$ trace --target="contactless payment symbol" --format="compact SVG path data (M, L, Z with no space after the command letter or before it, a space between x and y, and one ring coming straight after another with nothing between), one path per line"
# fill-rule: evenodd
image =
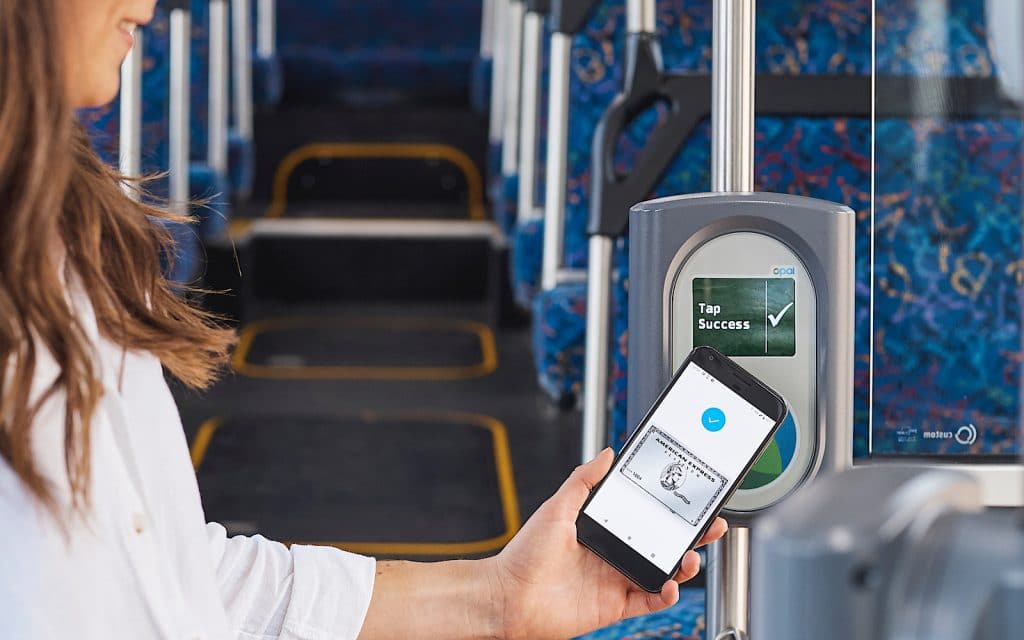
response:
M716 407L712 407L705 410L701 419L704 428L712 432L720 431L725 425L726 417L723 411Z

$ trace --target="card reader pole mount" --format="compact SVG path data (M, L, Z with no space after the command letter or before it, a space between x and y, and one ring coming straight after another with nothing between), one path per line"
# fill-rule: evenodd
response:
M755 0L715 0L713 6L712 72L711 185L714 192L752 192L754 188L754 130L755 86L754 63L755 29ZM708 552L707 617L709 638L741 640L747 636L749 612L750 554L750 530L744 527L733 527L722 540L710 546Z

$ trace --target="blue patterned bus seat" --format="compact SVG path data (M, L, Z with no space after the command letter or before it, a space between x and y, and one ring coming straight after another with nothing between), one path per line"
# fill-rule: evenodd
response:
M477 114L487 114L490 108L490 97L493 69L493 59L480 57L474 62L470 83L470 105Z
M155 177L145 186L157 201L164 201L169 195L166 175L169 165L168 108L169 84L169 17L163 6L158 6L151 24L146 27L144 40L142 138L142 175ZM93 140L94 146L102 159L110 165L117 166L119 157L120 101L116 100L104 107L82 111L81 118ZM199 271L200 247L196 231L191 225L160 221L167 227L176 241L175 258L168 274L173 281L181 283L193 281ZM169 262L165 256L165 266Z
M524 309L530 309L534 298L540 288L543 236L543 218L532 218L525 220L516 220L513 227L512 280L516 301ZM534 201L539 209L543 209L545 197L546 181L548 115L548 100L550 84L550 49L551 31L547 25L542 35L541 78L538 102L538 135L537 162ZM512 207L517 209L517 201Z
M283 98L284 84L282 62L277 52L271 55L264 55L259 52L257 44L260 10L260 3L253 0L250 2L252 55L252 78L254 107L264 109L272 109L278 105Z
M472 67L479 53L482 2L478 0L404 0L397 2L363 2L328 0L278 0L278 48L284 70L286 89L290 96L322 100L363 93L390 92L468 97Z
M209 118L209 49L210 45L209 16L209 0L193 0L191 4L192 12L192 22L190 104L190 155L192 159L189 173L192 198L204 204L195 208L199 235L204 239L220 235L226 228L230 211L230 188L226 175L217 172L208 164Z
M1024 280L1021 239L1021 120L1007 115L1005 119L954 121L932 118L876 122L876 183L874 253L874 343L873 450L877 453L947 453L1014 455L1018 427L1021 351L1020 297ZM953 440L920 439L908 444L900 429L909 424L923 432L942 430L973 423L979 435L971 447L958 446ZM860 362L868 357L870 279L858 280L857 324ZM867 422L867 367L858 368L858 424ZM870 234L858 236L858 275L869 267Z
M867 453L868 360L871 338L867 317L871 287L870 254L871 234L869 193L870 124L863 120L758 119L757 189L805 194L846 203L857 211L857 247L856 420L855 455ZM1016 400L1019 322L1017 308L1004 297L1018 277L1013 265L1020 261L1019 238L1012 233L1002 245L989 240L992 251L977 250L981 240L958 244L961 275L967 281L994 280L985 265L999 261L1009 264L993 297L1003 313L991 319L1005 345L986 350L984 357L962 344L932 340L931 347L909 342L885 322L898 323L906 314L886 315L881 323L876 309L876 335L892 341L891 352L916 350L919 376L913 388L894 370L891 389L875 383L875 418L888 417L895 434L899 413L909 411L899 394L912 395L927 387L938 397L951 388L963 388L975 396L991 396L981 411L960 410L958 417L983 421L988 429L1010 433L1017 408ZM1019 155L1011 151L1020 128L1015 121L953 121L927 124L905 120L879 125L879 141L897 140L900 126L921 135L930 130L928 184L915 186L906 175L895 182L903 188L888 199L876 201L876 223L888 206L901 210L919 199L943 201L957 220L972 213L979 239L1019 212ZM928 12L911 21L907 2L878 3L884 29L879 32L879 73L961 76L991 76L994 66L985 46L984 13L979 2L957 4L942 28L936 29ZM807 34L788 48L772 40L761 11L758 24L758 62L772 72L782 72L810 59L805 52L821 50L823 30L811 28L811 20L828 17L847 53L827 55L827 66L807 65L807 72L870 73L867 43L857 48L850 43L866 39L867 1L831 4L828 8L805 3L804 13L791 21ZM626 262L616 262L614 305L611 389L613 441L621 444L627 433L625 410L627 333L625 326ZM932 282L946 278L960 297L980 294L941 271L958 265L926 264L921 257L924 245L905 241L887 245L901 279L913 270ZM561 370L551 364L566 361L560 354L549 354L543 343L537 349L542 386L564 392L578 388L582 369ZM877 156L876 179L921 162L911 142ZM945 299L937 295L917 309L919 323L939 317L949 321L955 314L935 312L966 304L947 289ZM665 182L708 166L706 131L697 136L704 151L689 162L677 159ZM978 375L965 381L935 380L935 371L982 370L1006 372L1001 381ZM567 250L567 263L585 264L585 208L580 209L580 221L566 233L577 232L577 251ZM584 317L562 320L582 344ZM537 306L584 309L586 301L546 301ZM705 190L706 178L697 187L679 183L667 189L667 193ZM985 445L1000 451L1012 445L1010 435ZM892 274L876 278L876 289L900 281ZM557 297L582 293L575 286L544 294ZM975 176L979 171L1001 178L984 186ZM914 406L919 418L928 419L926 401ZM919 231L918 237L936 237L937 229ZM999 141L998 152L991 152L985 141ZM695 154L693 140L680 155ZM884 239L875 235L877 257ZM829 12L843 10L845 17ZM952 333L956 324L944 327Z
M586 226L590 204L591 143L596 125L620 86L624 22L622 5L605 2L574 42L570 106L568 176L565 231L565 267L585 270L587 247ZM759 72L780 74L819 73L870 73L870 7L867 0L843 3L794 2L765 5L758 10L756 62ZM680 71L709 72L711 56L711 2L684 2L680 0L659 0L658 20L666 69ZM704 191L709 188L710 142L705 123L686 144L653 195ZM562 370L555 363L567 361L544 343L542 336L551 331L542 317L536 321L535 354L542 387L561 397L579 388L582 369ZM640 117L620 140L615 161L622 170L628 168L657 119L665 117L664 107L659 105ZM559 298L578 293L578 287L570 286L540 293L540 297L555 299L539 301L535 308L585 308L585 304L576 304ZM625 360L613 371L614 396L624 398ZM625 334L619 331L611 348L617 359L625 355ZM580 314L571 333L582 337L585 318ZM624 287L628 280L623 273L616 279ZM616 402L613 406L616 415L625 413ZM789 153L779 140L780 153Z
M254 50L252 58L253 98L255 106L266 109L272 108L279 104L283 96L284 86L283 68L280 58L276 55L265 56Z
M669 609L651 615L629 619L579 637L579 640L706 640L705 595L703 589L680 588L680 598L678 603Z
M519 178L518 172L511 174L500 174L499 182L500 186L498 199L494 202L494 216L495 220L506 235L512 235L517 215L517 205Z

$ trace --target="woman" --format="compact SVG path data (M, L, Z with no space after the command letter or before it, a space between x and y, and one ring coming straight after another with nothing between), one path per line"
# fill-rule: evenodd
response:
M120 64L132 45L132 29L150 20L155 0L0 0L0 350L4 363L0 375L0 638L211 638L563 638L674 604L679 584L698 573L698 557L689 552L678 575L657 594L643 593L575 541L574 520L590 489L611 467L610 450L578 469L496 558L436 563L379 562L330 548L282 545L257 536L228 538L222 526L206 523L178 414L163 378L163 368L193 388L208 386L224 361L234 335L176 296L160 273L159 250L166 241L148 216L166 216L123 195L120 178L98 161L74 115L75 108L103 105L117 93ZM726 524L718 520L705 542L722 536Z

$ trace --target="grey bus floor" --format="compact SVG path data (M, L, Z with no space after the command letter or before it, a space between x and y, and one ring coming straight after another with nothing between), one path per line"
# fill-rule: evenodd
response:
M506 432L516 519L510 523L518 527L559 485L577 463L579 452L579 413L556 409L536 387L528 327L502 329L489 326L486 305L470 303L299 304L261 303L248 324L259 327L241 360L213 389L201 394L175 389L193 452L202 427L216 421L197 472L207 518L225 521L232 533L259 533L292 542L328 543L384 557L428 557L432 559L485 555L498 550L510 524L508 482L502 486L494 424ZM496 357L493 370L481 366L483 351L469 328L486 327L493 335Z

